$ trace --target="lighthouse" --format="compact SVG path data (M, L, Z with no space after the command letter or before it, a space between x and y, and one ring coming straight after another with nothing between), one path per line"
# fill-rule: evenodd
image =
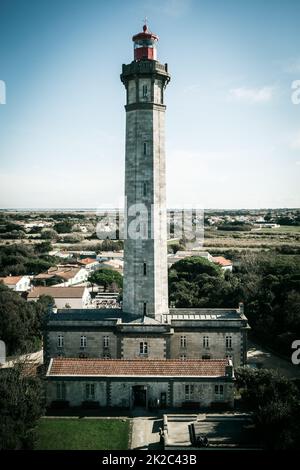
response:
M157 59L157 48L158 36L149 31L148 26L144 24L143 31L133 36L134 52L134 60L129 64L122 66L121 80L126 89L126 138L125 161L125 205L124 262L123 312L134 317L150 317L162 322L162 316L168 313L167 238L165 147L165 114L164 91L170 79L167 64L161 64Z

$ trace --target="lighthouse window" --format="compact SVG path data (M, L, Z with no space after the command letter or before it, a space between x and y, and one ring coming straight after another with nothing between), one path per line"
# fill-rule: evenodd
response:
M147 184L145 181L143 184L143 195L144 197L147 196Z
M147 85L143 85L142 90L143 99L144 98L148 97L147 96L148 89Z
M143 147L143 152L145 156L147 153L147 144L148 143L144 142Z
M143 264L143 275L146 276L147 274L147 266L145 262Z
M143 47L149 47L153 48L154 46L154 40L148 39L142 39L144 40L136 41L135 40L134 47L135 49Z

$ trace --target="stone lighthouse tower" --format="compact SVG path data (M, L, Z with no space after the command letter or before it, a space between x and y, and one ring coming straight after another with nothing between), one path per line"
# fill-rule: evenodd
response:
M161 321L161 315L168 313L167 250L166 192L165 177L165 116L164 91L170 79L167 64L162 64L157 61L156 45L158 40L157 36L149 31L145 24L142 31L133 37L134 49L134 59L130 64L122 66L121 80L126 88L127 101L125 106L126 112L126 147L125 170L125 223L124 268L123 311L134 316L142 317L146 316Z

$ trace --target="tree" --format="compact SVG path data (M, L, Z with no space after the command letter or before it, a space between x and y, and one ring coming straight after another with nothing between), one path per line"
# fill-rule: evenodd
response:
M118 289L121 289L123 284L123 279L122 275L118 272L112 269L108 268L102 268L90 274L90 275L88 279L92 284L96 284L100 286L103 286L105 291L106 291L108 287L113 288L113 286L117 286Z
M241 393L242 401L246 408L254 413L254 420L258 434L264 447L270 449L276 450L281 449L298 448L300 443L300 427L299 423L300 411L299 389L293 381L281 376L277 372L270 370L255 370L246 367L237 369L236 374L236 383Z
M71 233L72 231L73 223L69 221L63 221L55 224L53 228L57 233L62 234L67 233Z
M8 450L33 449L35 440L35 429L37 421L44 412L44 390L42 382L40 378L27 375L25 365L18 364L13 368L0 369L0 450Z
M195 256L183 259L173 264L169 271L169 288L170 302L177 307L185 308L196 307L194 308L215 307L232 307L238 304L241 297L241 289L238 280L230 273L224 273L220 266L213 263L202 257Z
M39 255L42 254L47 254L52 250L52 246L50 241L47 241L34 245L34 252Z
M0 246L0 276L13 275L33 274L37 274L48 269L56 263L56 258L50 256L45 253L40 251L39 247L43 246L42 251L47 250L47 246L42 243L41 244L32 246L23 246L19 244L6 246Z
M60 236L59 241L59 242L64 243L77 243L81 241L81 237L80 234L76 233L71 233L73 234L69 234Z
M15 292L0 283L0 338L6 343L7 355L13 355L35 351L40 347L42 332L42 321L50 306L53 305L53 299L49 297L43 296L36 302L27 302Z
M259 254L242 256L240 266L237 270L236 275L242 288L245 305L245 313L252 329L252 333L261 341L283 354L290 355L290 345L293 339L297 339L300 333L300 298L299 294L300 286L300 272L298 256L285 256L271 253L263 254ZM287 334L290 335L287 341Z
M52 229L43 229L41 233L41 237L42 239L51 240L56 240L58 238L58 234L56 230Z
M104 240L103 240L100 246L100 250L103 251L119 251L123 249L124 245L123 241L117 240L118 241L109 240L111 239L106 239Z

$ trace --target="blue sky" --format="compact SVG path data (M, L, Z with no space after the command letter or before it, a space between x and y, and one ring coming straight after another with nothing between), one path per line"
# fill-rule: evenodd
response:
M51 207L108 207L122 204L124 181L125 91L119 77L122 63L131 63L133 52L131 36L141 30L144 16L148 16L149 28L159 35L158 57L161 62L168 62L172 78L166 93L167 115L166 126L167 178L167 199L169 207L195 205L206 208L299 207L300 133L300 106L291 102L291 87L293 80L300 80L300 46L299 34L300 0L253 0L249 2L238 0L125 0L0 0L0 78L6 85L6 104L0 104L0 208Z

